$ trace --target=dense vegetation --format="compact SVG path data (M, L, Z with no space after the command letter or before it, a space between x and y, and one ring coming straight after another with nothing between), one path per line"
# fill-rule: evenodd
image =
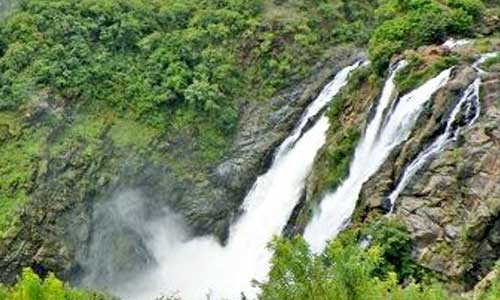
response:
M359 25L350 26L348 19L364 20L369 13L358 4L332 4L325 1L322 5L310 5L312 1L295 1L277 6L273 2L239 0L229 1L141 1L127 0L113 1L25 0L20 2L20 9L3 24L0 34L1 100L0 109L13 109L28 101L42 89L47 89L73 102L92 102L93 106L107 105L158 126L164 126L174 120L197 117L210 118L220 129L230 132L236 116L235 98L248 95L267 97L306 73L309 66L330 44L355 40Z
M380 25L375 30L370 40L370 54L376 69L379 73L384 73L392 56L404 50L413 48L430 43L443 41L445 37L450 35L469 36L473 34L475 27L481 16L484 6L480 0L448 0L444 6L440 1L426 0L390 0L376 10Z
M297 300L331 300L367 300L452 300L469 299L469 297L449 294L442 284L430 273L416 264L411 258L412 241L404 226L396 219L383 217L369 221L363 225L346 230L330 243L324 253L318 255L312 254L305 241L299 237L292 240L278 239L271 245L275 253L268 282L261 285L262 290L261 299L266 300L284 299ZM474 299L485 300L500 299L500 267L497 267L496 276L485 288L474 292Z
M105 300L111 298L92 292L82 291L66 286L52 274L49 274L48 277L43 280L30 269L24 269L21 277L18 283L11 288L7 288L0 285L0 299L5 300Z

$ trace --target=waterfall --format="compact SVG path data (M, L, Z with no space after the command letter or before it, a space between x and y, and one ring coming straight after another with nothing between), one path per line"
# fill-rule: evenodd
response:
M425 164L451 142L455 141L459 134L462 128L472 126L479 116L480 112L479 94L481 82L480 76L468 86L463 95L451 112L446 122L446 126L444 132L440 135L415 158L406 168L396 188L391 193L388 198L390 205L390 212L393 211L396 200L400 194L408 184L412 178ZM494 57L499 53L488 53L481 56L472 66L480 73L486 73L478 67L487 59ZM459 117L462 113L462 118L466 123L460 122Z
M259 177L244 201L243 207L244 213L230 229L230 237L226 247L222 247L212 236L189 239L182 225L174 222L169 216L150 225L153 238L149 245L158 263L157 267L146 274L140 274L136 280L114 288L114 292L126 299L150 300L161 295L177 295L187 300L209 299L240 299L243 291L248 298L254 298L258 290L251 285L252 279L262 280L266 279L272 254L267 247L273 236L280 235L287 222L303 191L306 178L311 171L316 153L324 145L329 124L327 117L322 114L314 125L308 131L302 133L309 119L316 117L347 82L349 74L361 64L357 63L340 71L309 107L291 136L283 142L270 169L263 175Z
M363 183L375 173L390 153L392 149L408 138L424 106L434 93L446 83L450 77L451 69L444 70L437 76L411 92L401 97L395 104L393 109L388 112L384 121L383 116L391 102L395 90L394 81L395 74L402 68L406 66L406 61L399 62L386 81L376 111L375 116L369 123L365 133L355 151L348 176L335 191L324 196L321 202L319 212L314 215L312 220L305 230L304 237L309 244L313 252L322 252L328 241L333 237L346 225L354 211Z
M333 80L325 86L320 94L315 101L308 106L298 125L287 139L281 144L276 153L275 158L282 157L294 144L298 140L307 124L316 117L326 106L332 99L332 95L337 94L341 87L342 87L346 84L346 80ZM356 68L362 63L359 62L343 69L336 75L340 78L345 78ZM363 65L365 66L370 62L366 61Z
M460 112L465 109L464 116L468 121L465 126L471 126L477 118L479 114L479 102L478 104L480 79L476 79L473 83L471 83L460 100L454 108L447 120L445 131L434 140L434 142L427 147L418 155L416 159L411 162L406 169L397 186L389 196L388 199L390 203L390 210L392 213L396 199L409 182L412 177L436 154L442 150L446 144L456 139L462 126L456 122Z

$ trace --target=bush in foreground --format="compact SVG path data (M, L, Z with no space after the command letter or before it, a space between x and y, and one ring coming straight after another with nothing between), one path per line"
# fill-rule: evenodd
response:
M109 300L114 299L107 296L93 292L85 291L72 288L66 285L52 274L49 274L48 278L42 279L30 269L27 268L23 270L20 280L12 287L8 288L0 285L0 299L5 300Z
M398 278L402 264L408 264L407 260L392 268L387 265L396 261L393 251L389 247L394 246L399 250L406 248L405 244L409 241L400 227L391 222L381 221L377 226L385 229L378 228L379 235L374 236L370 246L364 247L360 245L359 238L361 233L370 231L354 229L344 232L329 245L323 254L317 255L311 253L305 241L300 238L290 241L279 239L275 241L272 247L275 253L269 278L269 282L261 285L262 289L261 300L285 299L290 300L327 300L331 299L340 300L411 300L415 299L436 300L448 300L453 299L440 284L427 280L417 282L410 277L404 279L409 283L404 286L400 285L402 278ZM387 257L392 257L393 261L389 261ZM402 257L406 251L402 251Z

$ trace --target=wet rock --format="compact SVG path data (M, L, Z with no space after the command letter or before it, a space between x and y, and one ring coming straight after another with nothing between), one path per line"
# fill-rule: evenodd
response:
M422 207L418 212L419 215L423 217L427 218L430 220L434 223L440 225L447 222L447 217L446 212L442 209L438 207Z
M215 176L218 184L227 188L231 189L235 189L240 188L243 183L243 179L239 176L242 172L242 168L235 163L230 161L226 161L218 166L215 171Z

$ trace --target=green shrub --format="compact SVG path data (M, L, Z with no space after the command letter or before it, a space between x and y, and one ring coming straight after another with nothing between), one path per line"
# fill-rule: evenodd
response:
M360 137L360 131L353 129L347 131L336 146L335 148L327 148L325 156L326 160L325 164L327 164L329 172L326 176L325 180L331 189L335 189L342 181L342 180L348 176L349 172L350 163Z
M429 300L450 300L449 296L443 288L434 283L428 284L412 282L405 287L398 285L398 279L396 274L391 272L380 274L381 266L390 263L385 261L384 252L392 253L395 259L397 251L405 248L400 246L407 244L406 239L401 237L401 233L398 228L393 232L387 230L377 235L378 242L390 242L387 246L376 242L366 248L360 247L357 230L352 229L342 233L333 241L329 245L323 254L315 255L310 252L305 241L299 237L291 241L280 239L274 241L271 248L275 251L268 282L261 284L262 291L261 299L266 300L286 299L293 300L326 300L330 299L343 300L383 300L387 299L402 300L424 299Z
M476 19L476 20L480 18L482 12L485 7L481 0L449 0L448 3L449 6L456 9L461 9L469 15Z
M467 35L473 32L474 25L474 21L472 16L468 14L462 9L457 9L451 11L448 15L448 19L449 19L447 27L448 32L452 34L462 34Z
M47 278L42 279L30 269L28 268L23 270L20 280L12 288L7 288L0 285L0 299L9 300L108 300L113 299L101 294L74 289L65 285L52 274L49 274Z
M419 269L411 258L412 246L412 241L408 230L400 220L393 218L381 218L362 227L361 232L363 236L369 236L374 244L380 245L382 259L375 272L376 276L382 277L386 274L393 272L397 274L400 280L420 277Z
M372 60L375 70L380 74L384 73L393 55L401 52L406 49L410 49L433 42L442 42L447 35L454 34L468 35L474 31L474 23L473 19L479 17L483 11L483 7L480 1L465 1L458 0L449 2L450 7L444 7L439 3L433 0L405 1L394 0L388 2L377 10L378 18L383 22L375 30L370 38L369 47L370 56Z

